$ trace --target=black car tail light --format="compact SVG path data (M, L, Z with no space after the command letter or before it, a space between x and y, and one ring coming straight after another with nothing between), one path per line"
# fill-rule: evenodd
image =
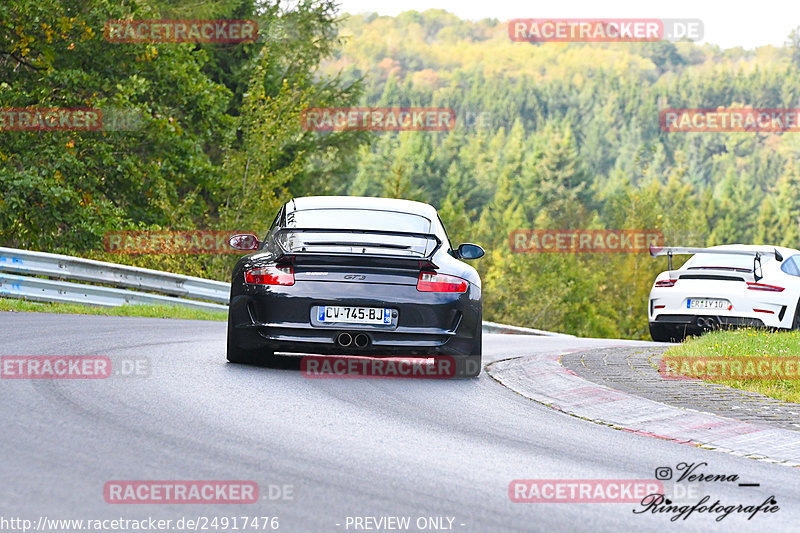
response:
M423 292L435 292L462 293L466 292L468 288L468 282L461 278L454 276L442 274L438 274L429 272L421 272L417 284L417 290Z
M274 265L250 269L245 272L245 282L249 284L264 285L277 285L290 286L294 284L295 282L292 266L280 266Z

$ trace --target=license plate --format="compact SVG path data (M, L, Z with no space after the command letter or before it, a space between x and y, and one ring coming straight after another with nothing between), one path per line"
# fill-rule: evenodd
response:
M730 305L727 300L719 299L687 299L687 308L692 309L727 309Z
M392 313L390 309L341 306L319 306L318 311L318 320L322 323L351 323L388 325L392 323Z

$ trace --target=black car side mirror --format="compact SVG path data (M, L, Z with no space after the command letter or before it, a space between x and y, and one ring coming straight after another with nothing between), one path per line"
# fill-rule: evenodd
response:
M462 259L470 260L477 259L483 256L485 253L484 249L478 245L470 243L464 243L460 245L456 251L457 258Z
M257 237L252 234L239 234L232 236L229 240L229 246L235 249L245 251L250 251L257 250L260 244Z

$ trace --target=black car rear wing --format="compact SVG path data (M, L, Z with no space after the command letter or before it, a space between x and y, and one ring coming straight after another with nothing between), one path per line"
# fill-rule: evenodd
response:
M441 240L437 235L428 233L408 232L384 230L360 229L311 228L280 228L271 236L282 256L307 256L319 255L320 252L309 251L305 245L298 249L286 249L280 237L287 234L304 233L319 233L387 236L406 237L424 239L436 243L431 251L425 255L412 255L367 253L366 248L381 248L398 249L405 248L400 245L394 245L384 242L323 242L312 245L327 246L343 246L355 248L362 248L362 252L325 252L326 256L363 257L382 259L425 261L430 262L434 254L438 251L442 244Z
M673 255L692 255L700 253L704 254L752 256L754 260L753 272L757 282L762 277L759 272L761 269L761 259L762 255L773 254L775 258L778 262L782 262L784 258L777 248L760 250L732 250L712 248L694 247L656 247L651 244L649 248L651 257L668 255L668 269L673 271L672 259Z

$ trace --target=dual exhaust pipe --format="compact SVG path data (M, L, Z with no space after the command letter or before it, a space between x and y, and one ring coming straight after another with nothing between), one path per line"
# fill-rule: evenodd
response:
M341 347L348 347L352 345L358 348L364 348L368 346L370 342L369 338L366 334L360 333L354 336L347 332L341 332L336 338L337 345Z
M705 318L707 317L699 317L696 322L699 327L703 328L714 329L717 325L715 318L711 317Z

